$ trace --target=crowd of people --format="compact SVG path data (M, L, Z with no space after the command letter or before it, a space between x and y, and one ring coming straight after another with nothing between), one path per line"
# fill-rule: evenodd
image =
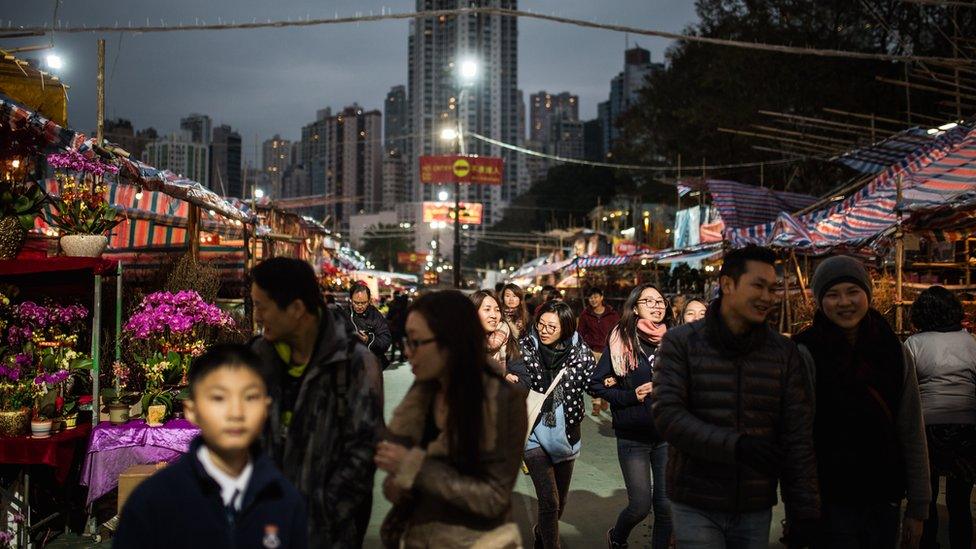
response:
M963 304L950 292L936 285L921 293L909 312L915 332L904 344L872 302L872 280L859 260L841 255L821 261L809 283L817 309L810 327L787 338L768 322L780 299L774 252L749 246L727 253L720 271L718 296L669 296L650 283L632 288L617 310L608 303L602 288L588 288L582 312L574 309L555 287L546 287L534 297L513 283L474 292L442 291L426 293L412 301L398 293L378 307L366 285L352 288L348 310L324 303L311 267L299 260L270 258L253 270L251 296L261 333L248 347L216 347L194 361L189 374L191 399L186 411L203 433L179 462L141 484L125 506L115 542L118 547L174 546L182 536L199 534L209 547L361 547L371 512L374 474L383 471L383 496L393 504L380 529L385 547L560 547L559 521L568 505L575 463L585 443L581 427L587 414L610 413L627 502L605 534L607 548L627 547L636 527L652 515L651 548L766 548L779 490L785 507L784 542L788 547L853 548L937 547L939 477L945 477L950 548L972 546L970 499L976 472L976 340L963 326ZM523 540L511 517L512 493L519 474L529 474L539 506L529 540ZM383 368L407 360L416 379L386 424L383 419ZM181 517L160 525L158 516Z

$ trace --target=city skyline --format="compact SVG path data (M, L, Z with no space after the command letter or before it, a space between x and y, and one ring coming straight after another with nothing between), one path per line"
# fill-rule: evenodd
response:
M305 29L107 35L106 118L125 118L136 128L153 127L163 136L179 129L180 118L196 111L211 116L214 127L227 123L242 135L244 161L260 162L260 144L276 133L289 140L300 140L302 127L323 107L339 108L357 102L368 109L381 108L390 87L407 83L407 20ZM564 89L580 96L580 120L594 119L598 102L606 100L609 80L619 71L619 60L627 39L623 34L524 20L519 22L519 90ZM216 1L202 5L186 0L160 5L135 5L116 0L102 0L98 7L62 4L58 18L69 24L108 24L144 21L191 24L196 20L290 19L386 11L403 12L414 10L413 0L338 2L326 9L309 1L290 1L271 6L252 2ZM600 6L581 0L563 2L521 1L519 9L678 32L695 19L692 2L669 0L615 2L612 19ZM66 61L62 76L69 85L69 124L78 129L94 128L95 35L55 35L55 49ZM13 0L0 0L13 25L50 24L51 6L43 1L24 5ZM651 49L653 61L662 61L669 40L630 36L629 42ZM36 43L38 39L4 40L4 48ZM332 52L336 55L297 55L299 51ZM573 55L564 55L567 46L573 45Z

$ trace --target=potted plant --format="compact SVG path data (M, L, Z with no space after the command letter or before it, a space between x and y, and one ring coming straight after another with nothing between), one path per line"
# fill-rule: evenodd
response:
M50 198L36 182L4 182L0 194L0 259L14 259L23 246L27 233L34 225L34 221Z
M35 415L31 422L31 434L32 438L47 438L51 436L52 427L53 423L52 420L42 415Z
M33 399L29 370L32 365L32 359L28 355L18 354L10 354L0 364L0 436L20 436L28 434L31 416L30 409Z
M86 157L74 150L63 153L48 155L48 164L60 170L56 174L61 192L53 202L56 212L52 212L50 223L60 230L62 251L68 256L99 257L109 242L105 234L121 222L123 218L107 201L107 187L102 179L105 172L116 173L119 168Z
M102 391L101 398L102 398L109 416L110 423L117 425L126 423L129 419L130 406L123 401L120 394L114 389L109 388Z
M173 397L171 393L160 389L154 389L144 394L141 400L141 405L143 412L143 416L149 426L160 426L171 413L173 406Z

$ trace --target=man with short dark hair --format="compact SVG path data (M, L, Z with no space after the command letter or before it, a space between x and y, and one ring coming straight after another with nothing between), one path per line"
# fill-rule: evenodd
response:
M373 460L376 440L383 425L381 371L375 357L362 345L339 309L325 305L313 270L305 261L280 257L263 261L252 270L251 294L255 319L264 331L251 344L262 361L272 400L265 436L265 443L278 466L306 498L310 547L361 547L370 515L375 467Z
M667 332L658 351L653 384L653 412L657 428L670 447L666 481L677 547L767 547L772 507L777 503L777 482L782 481L786 512L790 519L790 546L803 547L812 542L820 512L816 464L812 439L812 408L805 388L802 362L795 344L769 327L764 320L778 303L775 255L770 249L751 246L727 253L720 274L720 296L707 310L705 321L682 325Z
M372 303L371 291L367 285L356 283L350 291L350 308L348 312L348 319L361 342L379 359L381 366L385 369L388 364L386 354L392 342L392 337L388 323L385 317Z

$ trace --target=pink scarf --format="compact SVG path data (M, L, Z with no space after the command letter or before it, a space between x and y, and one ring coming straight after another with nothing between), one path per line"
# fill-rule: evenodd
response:
M509 337L509 331L507 323L501 322L496 330L488 334L486 342L488 354L489 358L495 359L500 365L505 366L507 357L505 346Z
M624 377L629 372L637 368L638 363L636 350L629 347L620 336L618 328L614 328L609 339L609 350L614 371L617 376ZM637 332L636 337L641 337L657 346L668 329L664 323L657 324L647 319L639 319L637 323Z

